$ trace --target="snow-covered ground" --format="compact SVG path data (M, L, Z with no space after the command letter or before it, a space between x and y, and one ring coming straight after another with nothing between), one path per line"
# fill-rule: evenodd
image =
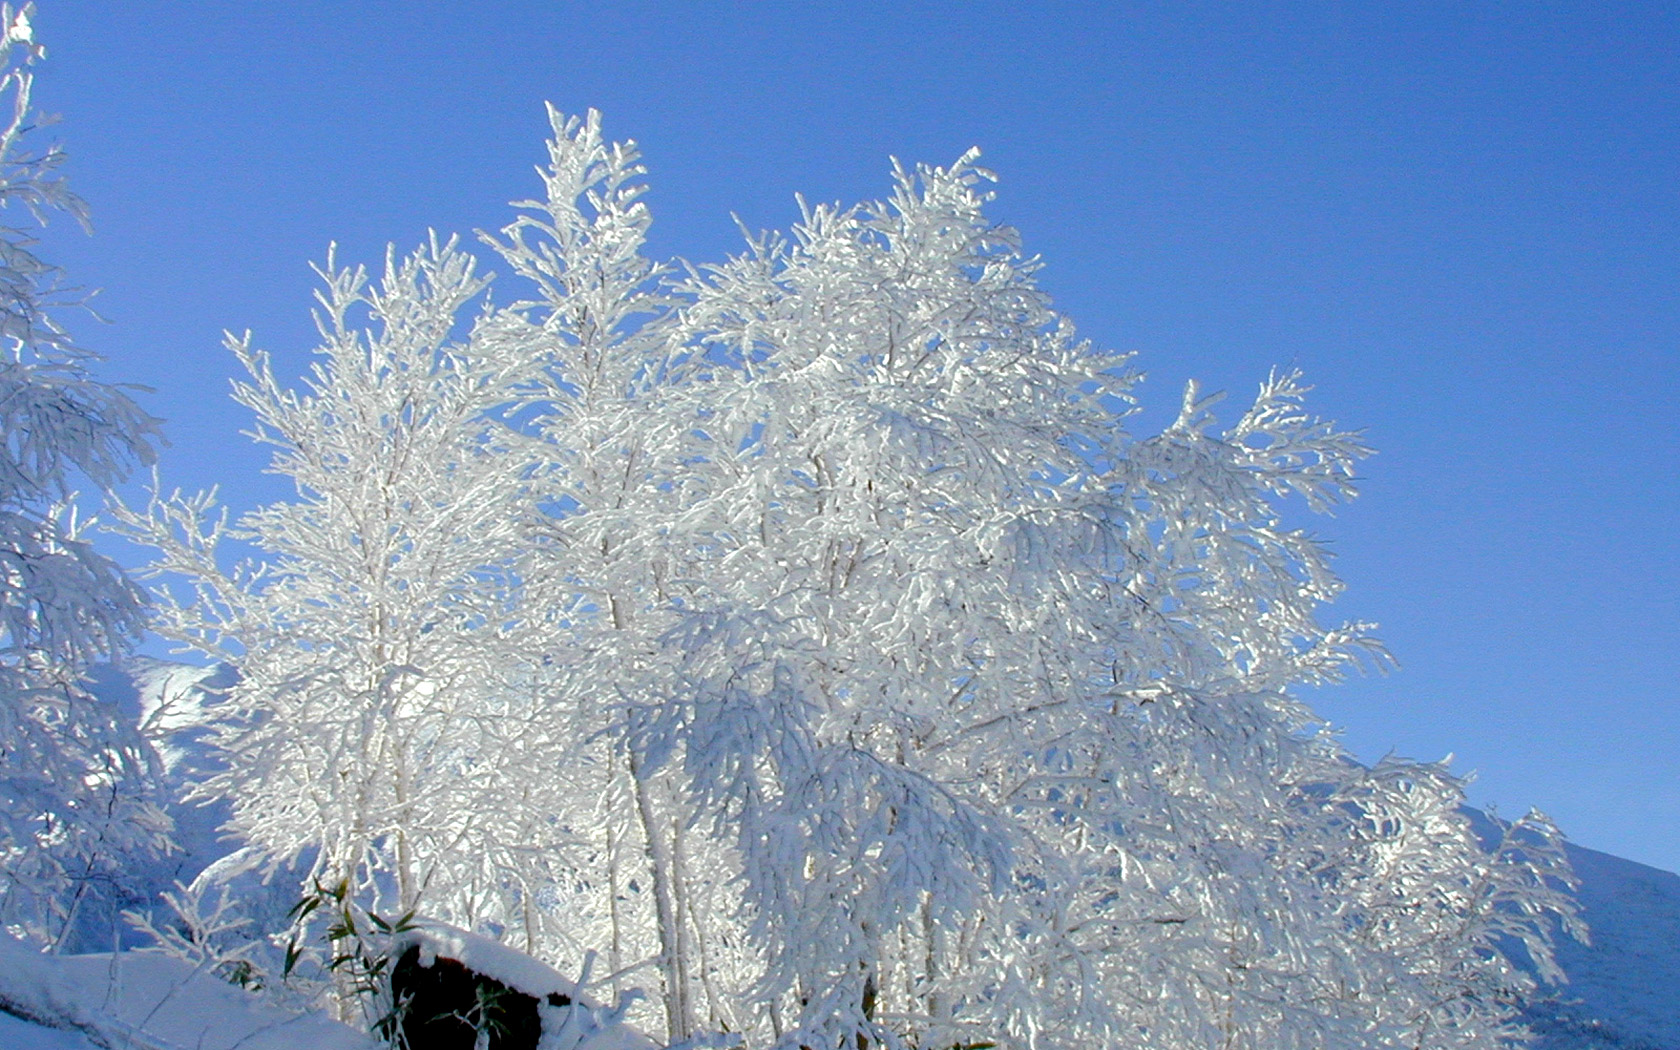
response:
M146 1050L372 1050L377 1045L365 1035L319 1014L289 1012L180 960L156 952L132 951L101 955L47 956L0 934L0 1048L7 1050L83 1050L119 1047Z
M0 1011L0 1046L10 1050L98 1050L96 1044L90 1042L79 1032L50 1028L30 1022Z
M151 950L76 956L44 956L0 934L0 1050L325 1050L374 1050L378 1042L321 1014L288 1011L175 958ZM427 923L398 937L396 950L418 945L428 966L438 957L454 958L476 972L540 1000L557 991L573 1002L568 1006L541 1005L545 1046L585 1050L655 1050L655 1042L619 1021L618 1013L597 1004L550 967L503 945L452 927Z
M376 1041L321 1014L288 1011L175 958L151 950L76 956L46 956L0 934L0 1050L375 1050ZM421 948L425 966L440 955L452 958L479 973L540 1000L557 991L573 1002L568 1006L542 1005L543 1046L579 1050L655 1050L655 1042L619 1021L619 1015L583 995L577 986L540 962L497 943L452 927L428 923L397 938L397 950L412 944Z

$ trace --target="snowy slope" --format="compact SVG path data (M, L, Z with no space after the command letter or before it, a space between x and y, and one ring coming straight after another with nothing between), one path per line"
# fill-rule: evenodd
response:
M1558 993L1560 1002L1539 1004L1531 1010L1531 1024L1540 1036L1537 1046L1547 1050L1680 1050L1680 876L1590 849L1569 846L1569 856L1581 883L1578 895L1593 941L1589 947L1566 941L1560 946L1559 959L1571 982Z
M331 1050L374 1050L376 1044L365 1035L319 1014L289 1012L177 959L153 952L131 951L103 955L47 956L0 934L0 1046L8 1050L81 1050L89 1046L123 1047L135 1050Z

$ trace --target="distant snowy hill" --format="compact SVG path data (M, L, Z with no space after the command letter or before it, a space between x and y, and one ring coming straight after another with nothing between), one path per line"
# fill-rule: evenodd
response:
M1578 895L1593 943L1588 947L1566 940L1560 947L1558 959L1571 980L1555 1001L1531 1009L1531 1023L1540 1037L1537 1047L1551 1050L1680 1050L1680 876L1590 849L1569 846L1569 856L1581 883Z

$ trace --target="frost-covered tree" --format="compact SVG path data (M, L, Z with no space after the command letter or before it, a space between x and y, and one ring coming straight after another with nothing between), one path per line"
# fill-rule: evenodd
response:
M1564 980L1545 930L1554 919L1572 936L1586 939L1569 893L1576 885L1555 826L1535 811L1511 823L1476 813L1486 826L1478 828L1465 804L1463 781L1448 774L1444 764L1409 763L1389 757L1344 779L1328 802L1342 834L1333 834L1315 866L1332 873L1337 896L1359 920L1359 940L1388 960L1398 973L1372 990L1388 1021L1409 1046L1485 1047L1490 1036L1521 1032L1515 1024L1521 1005L1537 992L1537 979L1553 984ZM1390 985L1416 989L1410 996L1389 994Z
M148 797L152 772L146 748L112 705L91 696L83 680L89 664L126 649L140 630L144 596L111 560L94 550L75 506L78 484L105 493L133 467L153 461L157 425L120 386L98 380L91 369L98 356L75 345L52 312L75 303L58 269L35 254L31 229L58 210L85 222L85 209L58 172L65 154L31 135L42 119L31 111L32 65L45 54L32 36L29 4L18 10L0 5L0 99L8 112L0 129L0 204L15 217L0 233L0 431L5 436L0 455L0 927L38 942L59 947L75 945L79 921L100 906L126 905L124 865L167 845L167 822Z
M485 331L531 369L508 415L543 467L531 476L525 499L537 509L523 567L521 604L541 638L549 674L542 683L553 730L567 741L568 768L582 789L571 825L592 844L566 887L556 887L552 907L565 916L557 949L574 961L593 949L604 954L615 993L625 990L618 976L652 959L659 976L667 1031L686 1035L682 950L673 875L682 831L660 786L642 776L638 754L623 747L621 698L646 676L650 641L672 622L660 577L671 574L674 542L667 523L685 485L681 417L660 400L682 365L666 356L669 300L656 284L666 270L641 254L650 221L636 146L604 139L599 112L569 118L550 108L551 138L541 199L514 202L521 214L497 236L483 237L534 293L496 314Z
M1350 496L1360 440L1304 413L1297 377L1273 376L1249 410L1223 433L1192 386L1179 420L1159 436L1135 441L1122 428L1133 378L1124 359L1080 343L1040 290L1012 232L983 217L985 173L967 156L951 169L900 170L888 201L851 208L811 207L789 237L768 236L684 286L683 340L718 366L712 379L666 394L706 438L668 527L689 529L699 553L677 595L683 617L660 641L672 653L670 682L628 709L647 760L680 769L692 817L734 861L688 893L734 904L735 926L703 908L693 936L714 946L693 985L738 978L734 1015L709 1019L796 1046L871 1040L939 1046L999 1041L1045 1046L1114 1042L1153 1046L1416 1045L1421 1017L1438 1018L1444 958L1352 933L1368 923L1337 882L1367 868L1371 853L1325 865L1322 846L1346 831L1345 814L1324 800L1359 771L1290 688L1332 680L1360 658L1383 659L1363 625L1321 626L1317 609L1340 589L1317 540L1279 524L1285 497L1321 511ZM1467 933L1475 909L1506 917L1541 944L1546 909L1566 910L1546 862L1508 880L1534 908L1519 915L1467 890L1411 919L1413 936L1456 941L1454 988L1493 987L1505 972L1488 936ZM1450 1029L1469 1046L1515 1036L1505 1004L1465 993ZM1482 854L1456 829L1433 824L1422 848L1469 859ZM731 976L721 961L743 935L754 948ZM1462 799L1424 774L1438 806Z
M228 344L250 375L234 396L257 415L256 436L275 448L274 470L294 480L297 496L230 520L213 512L213 494L155 499L146 515L129 515L128 527L161 551L154 569L189 581L190 598L165 597L157 629L231 665L236 672L215 738L226 764L201 790L232 800L231 831L270 865L302 862L305 884L346 885L355 904L394 913L417 909L467 925L491 924L535 948L537 896L569 849L568 833L551 819L552 784L566 774L536 708L517 611L508 605L524 532L521 477L528 465L491 417L523 370L457 324L485 285L457 244L434 241L405 259L389 258L380 284L328 257L317 319L323 342L301 393L284 386L246 336ZM229 537L253 545L264 557L225 571L217 557Z
M661 380L646 364L656 332L637 319L664 306L651 287L658 271L638 254L647 220L633 147L604 143L598 122L556 115L543 201L518 202L524 214L492 241L534 295L467 321L461 316L487 283L453 241L389 265L381 287L329 260L320 297L321 356L300 393L286 388L245 338L229 344L252 377L235 396L257 414L259 439L277 448L273 470L294 480L299 496L229 522L210 494L155 499L147 513L127 516L129 530L161 552L152 570L187 584L161 601L159 630L229 664L236 672L215 738L226 767L200 790L234 800L230 831L247 845L251 862L273 867L301 860L304 887L348 879L350 899L364 909L410 910L504 936L526 949L572 965L597 948L617 973L661 954L663 972L679 967L677 951L663 951L655 897L670 905L665 839L644 829L673 826L669 800L635 774L612 681L636 663L625 626L646 605L647 549L626 546L650 520L636 441L653 442L643 391ZM261 556L227 572L219 556L228 538L253 545Z
M743 255L688 285L687 337L729 366L695 409L709 433L705 587L691 597L676 685L652 722L648 747L680 754L696 802L741 859L739 917L767 955L767 968L743 993L765 1004L780 1038L826 1044L856 1031L882 1038L875 1015L934 1017L951 1006L938 974L946 932L983 913L1008 880L1014 841L992 799L974 790L973 748L950 745L965 727L987 725L1003 737L1007 714L1055 678L1066 638L1054 576L1042 573L1057 546L1059 502L1088 472L1080 442L1096 453L1119 436L1113 413L1130 382L1124 360L1083 345L1051 313L1010 233L983 220L982 170L968 156L951 170L899 171L891 200L855 208L811 207L790 238L762 237Z
M1292 691L1385 657L1365 625L1319 622L1340 587L1321 542L1284 519L1351 499L1361 439L1305 412L1300 377L1274 374L1228 427L1192 385L1172 426L1142 439L1125 429L1138 379L1127 357L1092 347L1054 310L1014 232L985 217L991 177L970 153L948 168L897 169L888 199L852 207L807 205L792 232L751 237L744 254L714 266L660 267L642 254L649 222L634 145L608 143L593 115L553 119L544 194L489 243L533 291L465 322L482 284L452 242L393 265L378 292L356 271L325 270L323 354L302 395L283 388L245 341L234 346L255 378L239 390L300 496L229 525L206 522L207 500L164 501L142 522L198 595L168 606L168 629L240 667L216 790L235 797L234 828L274 861L307 856L314 875L511 940L569 969L600 952L614 990L650 985L646 1022L675 1042L716 1037L769 1047L1496 1047L1518 1039L1509 1004L1520 983L1499 950L1520 941L1544 970L1553 918L1571 919L1556 831L1536 816L1487 849L1460 815L1461 786L1437 767L1394 761L1362 769ZM272 560L224 575L213 554L223 532L254 541Z

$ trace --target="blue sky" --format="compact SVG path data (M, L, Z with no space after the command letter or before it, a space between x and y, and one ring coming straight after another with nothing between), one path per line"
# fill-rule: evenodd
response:
M144 403L169 421L164 481L191 489L218 483L235 510L286 495L226 394L234 366L220 331L252 329L284 373L301 373L311 345L309 263L336 239L342 259L378 263L389 240L406 250L427 234L500 227L509 200L534 194L547 99L569 112L602 108L611 135L638 139L651 172L655 253L711 261L739 245L731 212L753 228L787 226L797 215L792 195L849 202L886 193L889 156L946 164L975 144L1002 179L994 212L1047 261L1042 284L1094 342L1140 352L1144 431L1165 421L1187 377L1246 398L1273 364L1304 369L1320 412L1365 431L1381 454L1366 463L1363 497L1316 529L1332 543L1350 590L1329 615L1380 621L1402 671L1311 695L1361 757L1457 755L1456 770L1477 772L1474 801L1550 812L1577 842L1676 871L1680 863L1680 191L1680 8L1672 4L1034 4L186 3L44 0L35 23L50 52L35 89L71 153L72 182L94 209L94 238L59 224L46 243L112 323L77 322L81 341L109 355L106 375L155 387Z

